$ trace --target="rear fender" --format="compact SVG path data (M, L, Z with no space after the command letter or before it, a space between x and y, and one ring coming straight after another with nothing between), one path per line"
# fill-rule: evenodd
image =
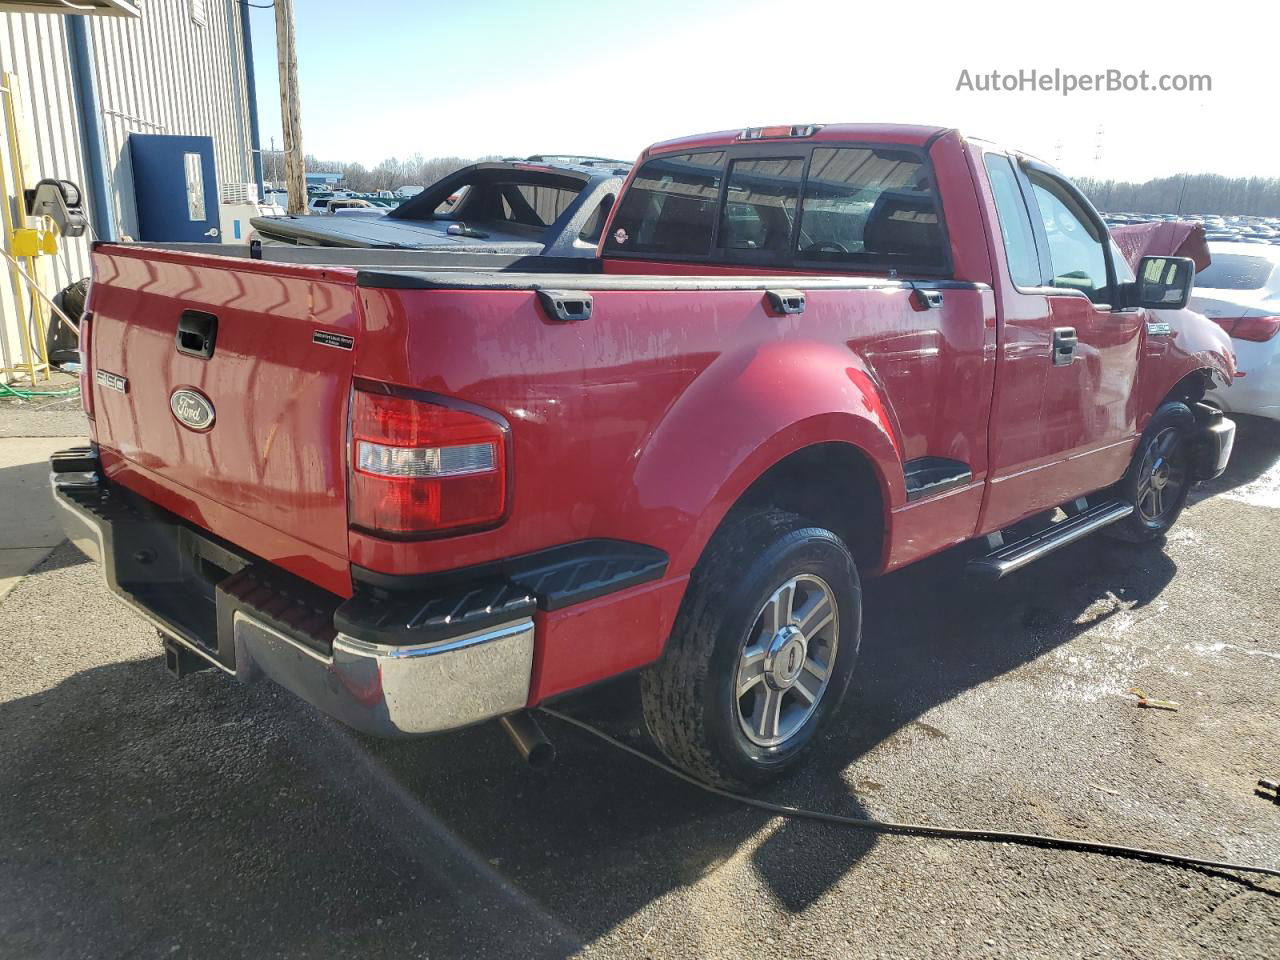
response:
M727 512L757 478L790 454L817 443L846 442L858 448L870 458L880 482L883 501L888 508L906 502L899 443L883 392L860 359L845 350L818 343L783 342L720 356L679 397L638 451L630 496L636 501L623 509L643 512L667 529L662 539L679 545L672 553L669 571L672 575L688 574Z

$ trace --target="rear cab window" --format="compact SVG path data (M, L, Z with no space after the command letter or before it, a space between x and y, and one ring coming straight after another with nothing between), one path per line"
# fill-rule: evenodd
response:
M896 270L944 275L950 272L950 252L934 177L923 151L887 145L812 146L805 143L754 144L740 150L663 155L647 161L637 172L620 205L604 247L604 256L695 260L716 263L861 271Z
M705 256L710 252L725 160L724 151L713 151L661 156L650 160L637 172L623 198L605 245L606 254L691 257Z
M949 268L949 253L942 224L941 206L924 155L893 147L815 147L804 190L797 250L798 259L866 268L882 265L907 270L918 267L934 273Z

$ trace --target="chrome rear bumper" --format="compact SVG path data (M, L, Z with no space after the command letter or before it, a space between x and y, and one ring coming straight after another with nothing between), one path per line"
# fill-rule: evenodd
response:
M451 636L432 630L423 642L380 643L370 639L381 625L372 625L364 639L360 623L347 616L341 633L333 625L333 616L343 601L235 548L100 480L93 451L88 448L54 454L51 485L67 537L101 566L108 586L115 595L157 629L208 664L245 682L267 677L333 717L361 731L380 736L405 736L453 729L524 709L528 701L534 649L533 601L505 598L496 623L493 616L472 618ZM397 637L412 640L413 630L401 630Z

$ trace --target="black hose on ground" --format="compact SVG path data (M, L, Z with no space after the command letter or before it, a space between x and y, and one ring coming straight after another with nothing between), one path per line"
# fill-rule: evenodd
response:
M792 819L807 820L888 834L1015 844L1043 848L1068 850L1180 866L1250 873L1280 878L1280 869L1220 861L1155 850L1108 843L1045 835L985 829L974 829L891 822L818 811L776 803L737 793L706 783L675 767L619 740L587 723L553 709L542 707L541 712L581 730L679 779L711 794L770 813Z

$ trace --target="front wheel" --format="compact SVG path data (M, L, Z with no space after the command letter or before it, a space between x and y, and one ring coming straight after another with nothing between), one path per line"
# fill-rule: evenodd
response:
M1166 534L1183 510L1191 488L1192 444L1195 428L1194 416L1186 403L1169 402L1159 408L1141 437L1129 469L1116 488L1119 498L1134 505L1134 511L1125 519L1106 528L1114 537L1136 543L1152 541Z
M848 548L837 535L783 511L768 509L733 519L716 536L693 577L663 659L641 679L645 722L655 742L673 762L699 777L727 787L749 787L775 779L796 765L827 717L836 710L849 685L860 640L861 602L857 571Z

